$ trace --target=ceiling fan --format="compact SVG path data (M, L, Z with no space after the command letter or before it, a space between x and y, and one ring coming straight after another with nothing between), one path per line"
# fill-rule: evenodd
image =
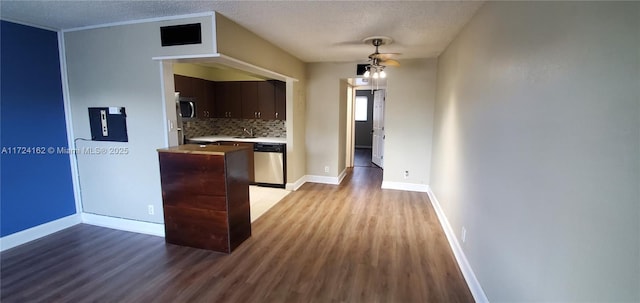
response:
M377 59L380 65L393 66L400 66L399 62L397 60L391 59L395 56L400 55L400 53L379 53L379 47L383 45L387 45L392 43L394 41L390 38L385 36L374 36L363 39L364 44L372 44L375 48L375 52L369 55L368 58L372 61Z
M368 37L362 40L364 43L373 45L376 51L368 56L370 62L365 71L364 76L366 78L373 77L374 79L387 77L385 71L384 73L384 68L388 66L398 66L401 64L396 60L392 58L400 53L380 53L378 48L382 45L387 45L393 42L391 38L383 36L371 36L373 37Z

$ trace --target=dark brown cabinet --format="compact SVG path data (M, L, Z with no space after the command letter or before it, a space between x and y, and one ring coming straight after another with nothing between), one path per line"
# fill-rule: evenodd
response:
M220 118L242 118L242 82L216 82L215 95L215 117Z
M181 98L182 97L194 97L195 93L194 92L194 87L193 89L194 84L192 80L194 78L178 75L174 75L174 83L175 91L180 93Z
M196 107L197 117L206 118L212 118L214 113L214 92L212 89L213 82L208 80L193 78L195 79L196 99Z
M275 99L274 103L275 105L275 120L286 120L286 83L279 81L273 81L274 84L275 94L274 93Z
M251 235L248 170L249 166L246 149L233 146L199 145L188 144L159 150L160 171L165 223L165 241L168 243L230 253Z
M242 117L246 119L258 119L271 120L276 119L275 88L275 83L278 81L248 81L242 83L242 110L243 114Z
M271 120L275 119L275 87L273 81L264 81L262 82L258 82L258 98L259 118L267 120Z
M259 114L258 89L258 82L254 81L247 81L245 82L241 82L241 90L242 112L242 118L247 119L259 119Z
M180 97L194 98L196 105L196 117L203 118L208 118L213 117L214 109L214 82L202 79L178 75L174 75L174 83L175 91L180 93Z
M175 91L180 92L180 96L194 98L196 102L196 116L202 118L228 118L245 119L286 120L286 86L284 82L272 80L266 81L227 81L217 82L174 74Z

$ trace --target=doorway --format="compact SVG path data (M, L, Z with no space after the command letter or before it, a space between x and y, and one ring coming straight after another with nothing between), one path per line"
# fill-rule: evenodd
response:
M354 167L373 167L372 159L373 125L373 92L370 90L356 90L354 102L354 142Z
M384 116L385 86L378 86L374 87L358 78L353 79L349 79L349 83L354 86L348 90L347 131L347 159L348 167L372 167L383 168L384 150Z

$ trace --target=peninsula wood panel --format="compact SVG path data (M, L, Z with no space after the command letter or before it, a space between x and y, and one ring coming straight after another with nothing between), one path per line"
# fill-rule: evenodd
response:
M169 243L229 253L233 250L251 235L250 211L248 185L249 162L245 148L237 148L233 151L217 154L184 153L159 151L161 178L165 225L165 239ZM223 147L210 147L217 150Z
M247 154L248 163L249 179L250 183L255 183L255 176L254 147L254 143L248 142L226 141L220 141L212 143L214 145L233 146L242 147L246 147L245 151Z
M382 171L378 168L358 167L350 171L341 185L333 185L308 183L289 195L253 223L253 235L230 255L164 243L163 238L86 225L80 225L1 253L1 302L8 302L448 302L474 302L458 267L433 209L425 193L380 189Z

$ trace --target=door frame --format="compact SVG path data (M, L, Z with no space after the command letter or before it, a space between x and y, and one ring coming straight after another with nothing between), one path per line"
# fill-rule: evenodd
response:
M346 145L346 157L345 161L347 168L354 168L355 142L355 98L357 90L384 90L386 99L386 84L375 88L371 85L362 86L357 85L358 82L356 78L347 78L348 85L347 92L347 110ZM384 111L382 114L385 115Z

